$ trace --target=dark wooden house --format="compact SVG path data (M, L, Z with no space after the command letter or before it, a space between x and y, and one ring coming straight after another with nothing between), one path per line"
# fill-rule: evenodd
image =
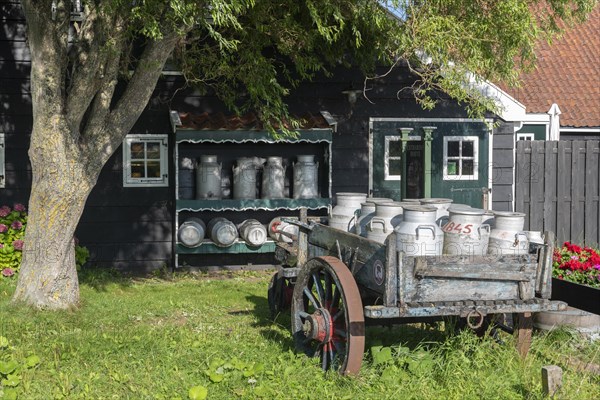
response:
M237 222L254 217L266 224L273 216L297 214L297 209L307 204L290 201L265 205L261 200L251 204L234 203L228 199L213 207L192 200L178 199L177 153L193 158L203 154L216 154L223 160L223 170L229 173L236 157L282 155L291 164L297 154L314 154L319 164L320 200L309 204L311 214L325 216L337 192L361 192L380 197L407 198L434 197L452 198L456 202L499 210L513 210L515 129L520 127L526 108L492 84L481 87L505 106L502 115L490 115L487 121L470 120L463 106L444 96L440 96L439 105L432 111L423 111L406 89L414 80L407 68L398 67L390 76L369 82L368 102L362 94L347 89L362 88L364 77L356 71L339 69L329 78L322 77L301 86L288 97L291 114L313 118L313 124L303 127L298 139L278 141L266 136L264 128L241 121L234 125L232 116L215 97L184 88L182 77L175 72L166 72L157 85L153 98L122 146L108 162L88 200L77 231L80 242L91 250L91 264L117 267L141 273L173 263L178 217L194 215L206 220L223 214ZM32 123L29 76L30 68L24 20L19 3L13 0L0 0L3 24L0 36L0 204L27 203L31 184L31 173L27 152ZM272 253L257 251L250 259L242 248L242 255L208 251L197 254L188 261L213 265L269 261ZM203 115L212 121L209 127L179 124L176 118L185 115L197 117Z

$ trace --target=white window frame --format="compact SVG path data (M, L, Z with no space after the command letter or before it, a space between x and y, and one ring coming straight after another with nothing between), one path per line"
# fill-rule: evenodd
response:
M385 142L384 149L384 181L401 181L401 175L394 175L390 174L389 161L392 160L402 160L402 156L396 156L390 157L389 152L390 142L395 141L401 141L402 137L399 135L388 135L384 137ZM413 136L415 135L407 137L409 141L419 141L421 140L420 136Z
M164 134L156 134L152 135L140 134L131 134L126 136L123 142L123 187L164 187L168 186L168 135ZM160 178L137 178L131 176L131 144L134 142L160 142Z
M475 136L443 136L443 180L478 180L478 169L479 153L478 149L479 145L479 137ZM466 141L473 141L473 157L462 157L462 146L459 145L459 157L448 157L448 141L457 141L461 142ZM473 160L473 175L462 175L462 163L459 162L459 175L448 175L448 159L453 160L458 159L459 161L464 159L467 160Z
M517 133L517 137L516 140L518 141L523 140L527 141L531 141L535 140L535 136L534 133Z
M5 157L5 148L6 146L4 133L0 132L0 188L4 188L6 183L6 178Z

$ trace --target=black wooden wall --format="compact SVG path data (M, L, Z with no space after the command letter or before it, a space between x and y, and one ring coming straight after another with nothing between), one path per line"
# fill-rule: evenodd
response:
M174 169L170 169L170 187L139 188L123 187L122 168L122 154L119 148L104 168L96 186L90 195L76 233L81 243L91 250L93 264L114 266L139 273L143 273L171 262L172 254L171 243L173 232ZM368 192L368 155L369 117L423 118L467 118L465 110L449 98L441 97L439 105L432 111L424 111L415 103L410 90L399 91L413 84L412 78L406 68L400 68L387 77L369 82L367 92L369 101L360 96L352 108L342 90L363 88L363 77L356 71L338 69L330 78L320 77L313 82L304 84L289 95L291 112L299 115L327 110L339 120L337 132L333 136L332 174L333 178L332 192ZM30 68L24 20L20 4L13 0L0 0L2 26L0 36L0 129L6 134L6 158L7 184L5 189L0 189L0 204L27 203L30 188L31 176L27 153L32 123L29 77ZM168 110L188 111L194 113L226 111L216 98L185 87L181 77L169 75L161 79L149 104L131 133L171 134ZM494 181L494 208L505 209L512 207L512 143L509 138L513 131L512 124L502 124L494 133L494 160L501 172Z

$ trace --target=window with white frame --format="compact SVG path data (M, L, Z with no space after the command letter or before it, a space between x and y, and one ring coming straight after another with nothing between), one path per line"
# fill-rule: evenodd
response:
M478 180L478 146L479 138L476 136L445 136L443 144L444 159L443 170L443 180Z
M533 141L534 139L534 133L518 133L517 136L517 141Z
M385 136L384 168L384 179L388 181L401 180L402 159L401 157L402 151L402 145L401 136Z
M155 187L168 185L167 135L128 135L123 142L123 185L126 187Z
M0 133L0 188L4 188L5 186L6 179L5 172L5 139L4 133Z

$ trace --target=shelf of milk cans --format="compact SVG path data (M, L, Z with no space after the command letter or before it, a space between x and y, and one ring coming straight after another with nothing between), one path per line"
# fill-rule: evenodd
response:
M175 224L177 232L174 239L175 267L180 265L179 256L199 254L266 253L275 252L274 232L269 232L269 223L281 215L303 209L326 212L331 206L331 129L317 129L301 131L297 137L276 139L263 131L197 131L186 129L177 129L174 151L176 173L175 196Z

